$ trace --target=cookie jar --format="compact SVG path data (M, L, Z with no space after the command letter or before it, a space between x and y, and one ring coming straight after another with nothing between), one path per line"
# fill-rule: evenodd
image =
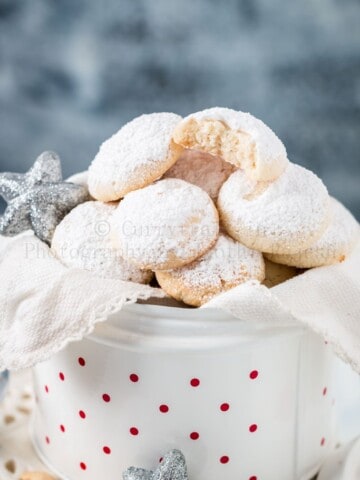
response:
M333 392L331 384L333 357L329 347L317 336L301 326L291 324L284 326L253 324L233 318L220 311L207 309L189 309L137 304L128 306L95 329L87 338L72 344L49 360L35 367L34 373L37 402L32 428L33 443L41 458L60 478L68 480L91 480L121 478L121 472L131 465L154 469L164 453L173 448L180 448L187 457L189 480L309 480L318 470L324 458L333 446Z

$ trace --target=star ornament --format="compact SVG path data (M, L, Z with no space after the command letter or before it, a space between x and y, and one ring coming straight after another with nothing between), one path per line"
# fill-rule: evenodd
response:
M186 461L184 456L181 451L175 449L168 452L164 457L158 468L154 471L145 470L141 468L131 467L123 473L123 480L188 480Z
M0 173L0 194L8 204L4 213L0 218L0 234L6 236L14 236L24 231L32 229L37 237L46 243L50 244L55 228L68 213L79 204L89 200L89 195L86 187L62 181L62 174L60 158L55 152L45 151L37 158L32 168L26 174L10 173Z

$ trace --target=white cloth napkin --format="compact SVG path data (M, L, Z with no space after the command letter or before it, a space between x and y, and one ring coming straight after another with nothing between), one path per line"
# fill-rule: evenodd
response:
M148 298L165 296L159 289L115 280L105 280L82 270L68 269L52 256L50 249L30 233L12 239L0 238L0 371L6 368L15 370L28 367L48 358L66 346L69 342L79 340L91 332L97 322L105 321L109 314L120 310L125 304ZM351 257L341 264L310 270L299 276L271 289L257 283L249 282L215 298L202 308L220 308L231 313L240 319L251 322L288 323L292 321L304 323L333 345L335 352L360 373L360 243Z
M241 285L223 294L216 297L202 308L220 308L231 313L237 317L254 321L266 320L270 323L288 323L290 319L301 322L323 337L333 348L335 353L360 374L360 242L353 253L345 262L330 266L311 269L298 276L270 289L262 285L249 283Z
M48 358L65 347L69 342L79 340L91 332L97 322L105 321L111 313L118 311L127 303L133 303L140 299L166 296L161 290L138 284L116 280L101 279L85 271L67 268L54 258L48 246L31 234L26 234L11 240L0 237L0 371L5 369L14 370L30 367Z

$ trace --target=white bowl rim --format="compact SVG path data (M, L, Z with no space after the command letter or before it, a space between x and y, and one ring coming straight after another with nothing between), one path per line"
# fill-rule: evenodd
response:
M110 315L106 322L98 324L95 329L86 339L119 348L126 346L134 348L155 347L171 349L177 347L186 348L207 347L238 343L253 343L264 339L277 338L281 336L303 335L309 331L307 327L293 321L290 317L288 322L266 319L262 322L252 323L248 321L239 319L234 316L219 309L194 309L145 304L128 304L120 312Z

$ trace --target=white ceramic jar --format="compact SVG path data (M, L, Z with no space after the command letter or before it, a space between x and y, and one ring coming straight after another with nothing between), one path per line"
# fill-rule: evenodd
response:
M131 305L96 328L95 332L82 341L71 344L63 351L34 369L38 402L33 425L34 445L44 461L63 479L74 480L121 479L122 471L131 465L154 469L161 456L172 448L181 448L187 459L190 480L308 480L316 473L333 442L333 428L332 415L333 393L331 385L332 354L322 339L300 326L272 327L240 321L215 310L184 309L147 305Z

